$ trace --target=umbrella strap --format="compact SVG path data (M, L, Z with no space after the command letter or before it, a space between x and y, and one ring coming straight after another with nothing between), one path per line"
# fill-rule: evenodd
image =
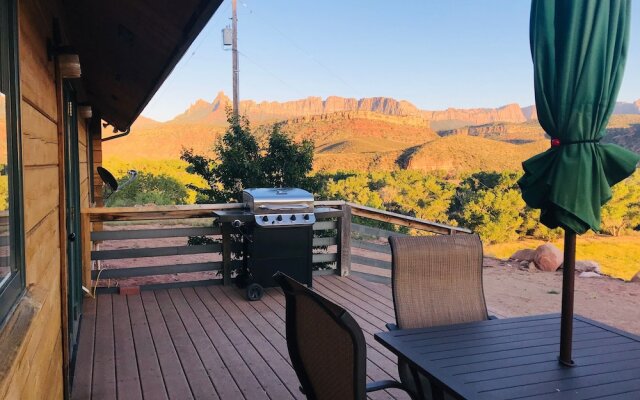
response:
M555 138L551 140L551 147L557 147L567 145L577 144L588 143L596 143L596 144L600 142L600 139L579 140L575 141L562 141L559 139Z

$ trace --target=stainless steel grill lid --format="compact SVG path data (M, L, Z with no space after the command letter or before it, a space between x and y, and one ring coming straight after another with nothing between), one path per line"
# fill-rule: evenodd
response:
M315 223L314 206L314 199L312 194L302 189L296 188L251 188L243 191L243 201L251 212L255 215L256 224L263 227L270 227L300 225L307 225Z

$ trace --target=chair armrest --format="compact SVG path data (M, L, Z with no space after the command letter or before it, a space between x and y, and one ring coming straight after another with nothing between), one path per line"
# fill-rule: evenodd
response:
M371 382L366 385L366 393L382 390L389 389L399 389L405 391L409 395L411 399L417 399L414 393L413 393L405 387L400 382L393 380L384 380L378 381Z
M394 331L399 330L398 326L396 324L390 323L388 323L385 325L389 332L390 331Z
M493 315L488 315L488 319L491 320L495 320L499 319L499 318Z

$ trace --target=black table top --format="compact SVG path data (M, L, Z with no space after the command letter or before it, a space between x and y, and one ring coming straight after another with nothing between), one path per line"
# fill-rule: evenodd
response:
M479 322L419 329L409 329L375 334L375 339L400 357L413 364L425 375L429 376L459 398L479 400L528 399L584 400L589 399L640 399L640 337L579 316L574 316L573 343L573 360L577 365L573 367L561 366L558 361L560 334L560 314L552 314L527 317L483 321Z

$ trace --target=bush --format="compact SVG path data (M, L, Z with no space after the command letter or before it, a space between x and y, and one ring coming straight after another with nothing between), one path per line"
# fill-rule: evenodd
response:
M159 205L169 205L186 204L188 196L186 187L175 179L165 175L156 175L140 172L135 180L130 184L112 195L109 201L109 207L130 206L150 204ZM128 179L125 177L119 179L119 185L123 185Z

